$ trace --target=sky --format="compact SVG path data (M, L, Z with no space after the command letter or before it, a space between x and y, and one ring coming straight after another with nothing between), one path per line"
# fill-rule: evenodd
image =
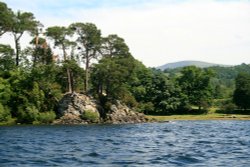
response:
M15 11L19 10L28 12L32 12L35 16L45 27L58 25L59 26L67 26L74 22L90 22L95 24L102 31L102 35L116 34L124 39L134 57L149 67L155 67L167 63L186 60L195 60L221 64L235 65L243 63L250 64L250 0L1 0Z

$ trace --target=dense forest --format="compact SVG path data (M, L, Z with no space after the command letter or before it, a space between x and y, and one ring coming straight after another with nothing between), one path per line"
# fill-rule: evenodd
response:
M62 98L65 93L71 93L75 92L82 93L92 96L97 99L107 111L114 100L118 100L137 111L147 114L157 114L162 115L196 113L205 113L212 106L221 107L221 110L233 111L246 110L250 108L250 65L243 64L235 67L212 67L203 69L193 66L186 67L179 69L168 70L162 71L146 67L132 56L124 39L115 34L113 34L103 37L100 29L94 23L73 23L66 27L62 26L55 26L44 28L42 24L29 12L14 11L7 6L8 5L0 1L0 38L6 35L11 35L13 40L0 44L0 122L25 123L51 123L56 117L56 113L58 101ZM21 39L28 35L31 37L30 45L22 49ZM60 51L61 54L55 54L55 50ZM12 42L15 47L11 47Z

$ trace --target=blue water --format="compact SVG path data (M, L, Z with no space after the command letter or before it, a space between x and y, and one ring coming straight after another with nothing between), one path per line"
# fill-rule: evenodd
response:
M160 166L233 166L250 166L250 121L175 121L177 122L119 125L99 125L77 126L22 126L0 127L0 166L5 167L54 166L99 166L103 167L108 166Z

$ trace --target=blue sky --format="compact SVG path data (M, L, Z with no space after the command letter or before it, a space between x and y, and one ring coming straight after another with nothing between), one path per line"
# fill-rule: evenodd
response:
M28 11L34 13L35 17L45 25L45 27L57 25L61 25L66 26L74 22L94 22L102 31L103 36L110 34L117 34L125 39L134 57L138 59L148 66L158 66L168 62L173 62L183 60L195 60L206 61L215 63L230 64L250 63L250 0L153 0L31 0L2 0L10 7L14 10Z
M56 8L90 8L109 7L121 7L134 6L143 5L149 3L178 3L187 1L189 0L52 0L48 1L34 0L33 1L27 0L2 0L5 2L10 5L21 4L25 5L25 3L34 3L38 5L36 6L42 6L44 11L45 8L53 9Z

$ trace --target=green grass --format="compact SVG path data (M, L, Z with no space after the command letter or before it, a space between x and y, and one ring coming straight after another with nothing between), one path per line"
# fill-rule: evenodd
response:
M163 121L180 120L250 120L250 115L232 114L224 114L216 113L217 108L210 108L207 114L193 115L179 115L161 116L148 115L146 116L148 119L152 119L158 121Z
M99 121L99 117L100 119L99 113L87 110L81 115L82 120L83 119L89 121L93 123L98 123Z

